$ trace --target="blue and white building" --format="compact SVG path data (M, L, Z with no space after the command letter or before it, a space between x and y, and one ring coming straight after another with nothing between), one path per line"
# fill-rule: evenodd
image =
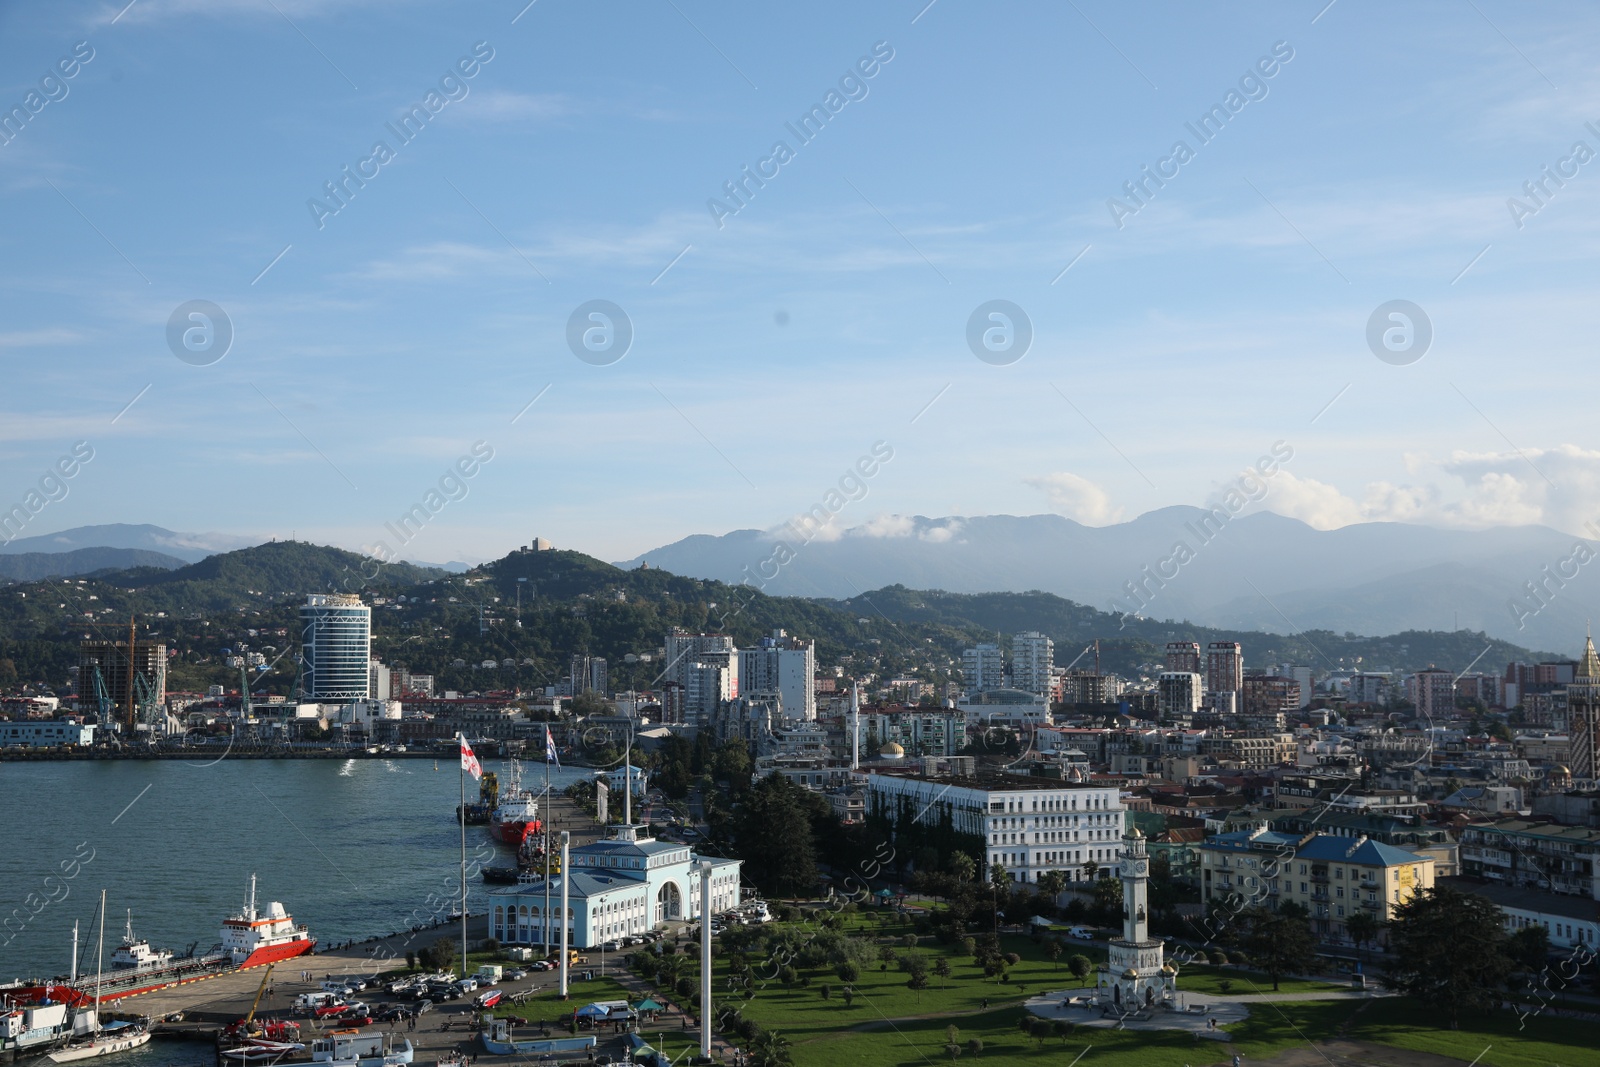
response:
M95 724L66 721L0 721L0 747L17 747L40 748L67 746L89 747L94 743Z
M612 826L612 837L569 849L570 869L549 879L549 906L553 915L546 918L546 882L536 875L516 884L490 891L490 936L503 944L545 944L560 941L559 913L563 882L567 881L569 944L577 949L593 947L613 939L648 932L666 923L701 918L701 863L712 866L710 915L734 909L741 903L740 874L743 861L699 856L687 845L665 842L646 836L645 826Z

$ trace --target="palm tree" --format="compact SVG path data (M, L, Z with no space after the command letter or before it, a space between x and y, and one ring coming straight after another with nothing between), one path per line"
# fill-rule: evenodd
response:
M1382 924L1370 910L1358 909L1345 921L1348 934L1359 950L1366 944L1375 940Z
M755 1036L752 1045L752 1067L792 1067L792 1052L790 1044L784 1036L775 1031L763 1030Z

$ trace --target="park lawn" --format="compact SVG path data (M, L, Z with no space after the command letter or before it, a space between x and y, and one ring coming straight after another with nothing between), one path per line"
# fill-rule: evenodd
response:
M1247 969L1192 963L1180 967L1177 987L1182 991L1227 996L1220 985L1224 981L1231 982L1231 994L1270 994L1274 992L1270 977L1260 972ZM1285 994L1336 991L1350 991L1351 985L1284 977L1277 992Z
M835 1067L843 1062L855 1067L925 1067L946 1057L946 1026L956 1024L964 1063L974 1059L964 1046L971 1037L979 1037L985 1045L976 1062L1064 1064L1088 1050L1085 1062L1114 1067L1177 1067L1228 1062L1236 1050L1250 1063L1334 1032L1356 1008L1348 1002L1295 1002L1279 1005L1283 1012L1257 1015L1234 1028L1234 1044L1198 1040L1190 1033L1173 1031L1120 1031L1107 1028L1079 1027L1064 1041L1054 1036L1042 1043L1021 1034L1017 1026L1019 1008L996 1009L965 1017L905 1020L868 1030L853 1030L808 1038L791 1034L794 1067Z
M569 977L569 998L563 1002L558 991L552 988L519 1004L513 1004L506 998L490 1011L496 1016L514 1016L536 1020L552 1020L595 1001L638 1000L633 994L612 978L598 976L589 982Z
M1597 1026L1593 1021L1551 1017L1547 1014L1530 1015L1524 1028L1515 1011L1499 1011L1462 1020L1461 1029L1447 1030L1448 1020L1406 998L1385 998L1369 1002L1348 1033L1349 1037L1420 1052L1433 1053L1493 1067L1532 1067L1600 1065L1600 1049L1596 1049Z
M1097 963L1104 959L1104 950L1091 945L1069 946L1057 963L1050 962L1041 945L1022 935L1007 934L1000 937L1001 952L1016 952L1023 960L1009 969L1009 983L987 978L957 943L940 944L931 936L921 937L917 950L930 960L929 987L919 993L906 987L909 976L891 962L885 971L877 960L862 965L860 978L852 985L857 997L848 1009L840 993L844 984L830 967L796 968L801 976L811 978L809 988L798 984L787 990L772 976L775 969L755 962L755 996L747 1000L732 1000L744 1015L765 1027L789 1031L824 1032L878 1019L982 1012L986 998L990 1007L1017 1003L1041 993L1082 987L1066 966L1066 960L1077 951ZM845 931L869 937L901 936L912 931L910 922L879 923L876 919L848 915ZM729 997L725 957L713 960L714 995L720 1000ZM932 961L941 956L949 960L953 975L943 980L931 972ZM698 982L698 957L690 959L683 973ZM823 1001L819 991L824 983L832 988L831 998Z

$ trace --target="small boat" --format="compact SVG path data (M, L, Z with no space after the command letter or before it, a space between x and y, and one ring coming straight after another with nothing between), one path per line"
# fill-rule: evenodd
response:
M89 1040L70 1044L64 1048L48 1053L48 1058L55 1063L67 1063L113 1055L143 1046L150 1041L151 1035L146 1025L123 1021L102 1025L99 1018L100 986L103 976L104 925L106 896L103 889L100 906L94 1010L85 1018L75 1018L73 1028L76 1033L82 1023L84 1031L89 1033Z
M593 1033L581 1036L532 1040L514 1040L507 1020L502 1017L496 1017L489 1020L490 1027L480 1032L479 1037L486 1052L492 1055L537 1055L578 1052L596 1047L597 1039Z
M151 1035L147 1029L133 1023L112 1023L100 1028L91 1041L72 1045L47 1055L54 1063L67 1063L121 1053L143 1046L150 1041Z

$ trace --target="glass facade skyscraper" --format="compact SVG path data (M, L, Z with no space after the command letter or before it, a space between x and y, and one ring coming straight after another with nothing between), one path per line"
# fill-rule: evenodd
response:
M310 594L301 609L303 657L302 687L305 700L321 702L347 702L369 699L371 609L355 596L340 594Z

